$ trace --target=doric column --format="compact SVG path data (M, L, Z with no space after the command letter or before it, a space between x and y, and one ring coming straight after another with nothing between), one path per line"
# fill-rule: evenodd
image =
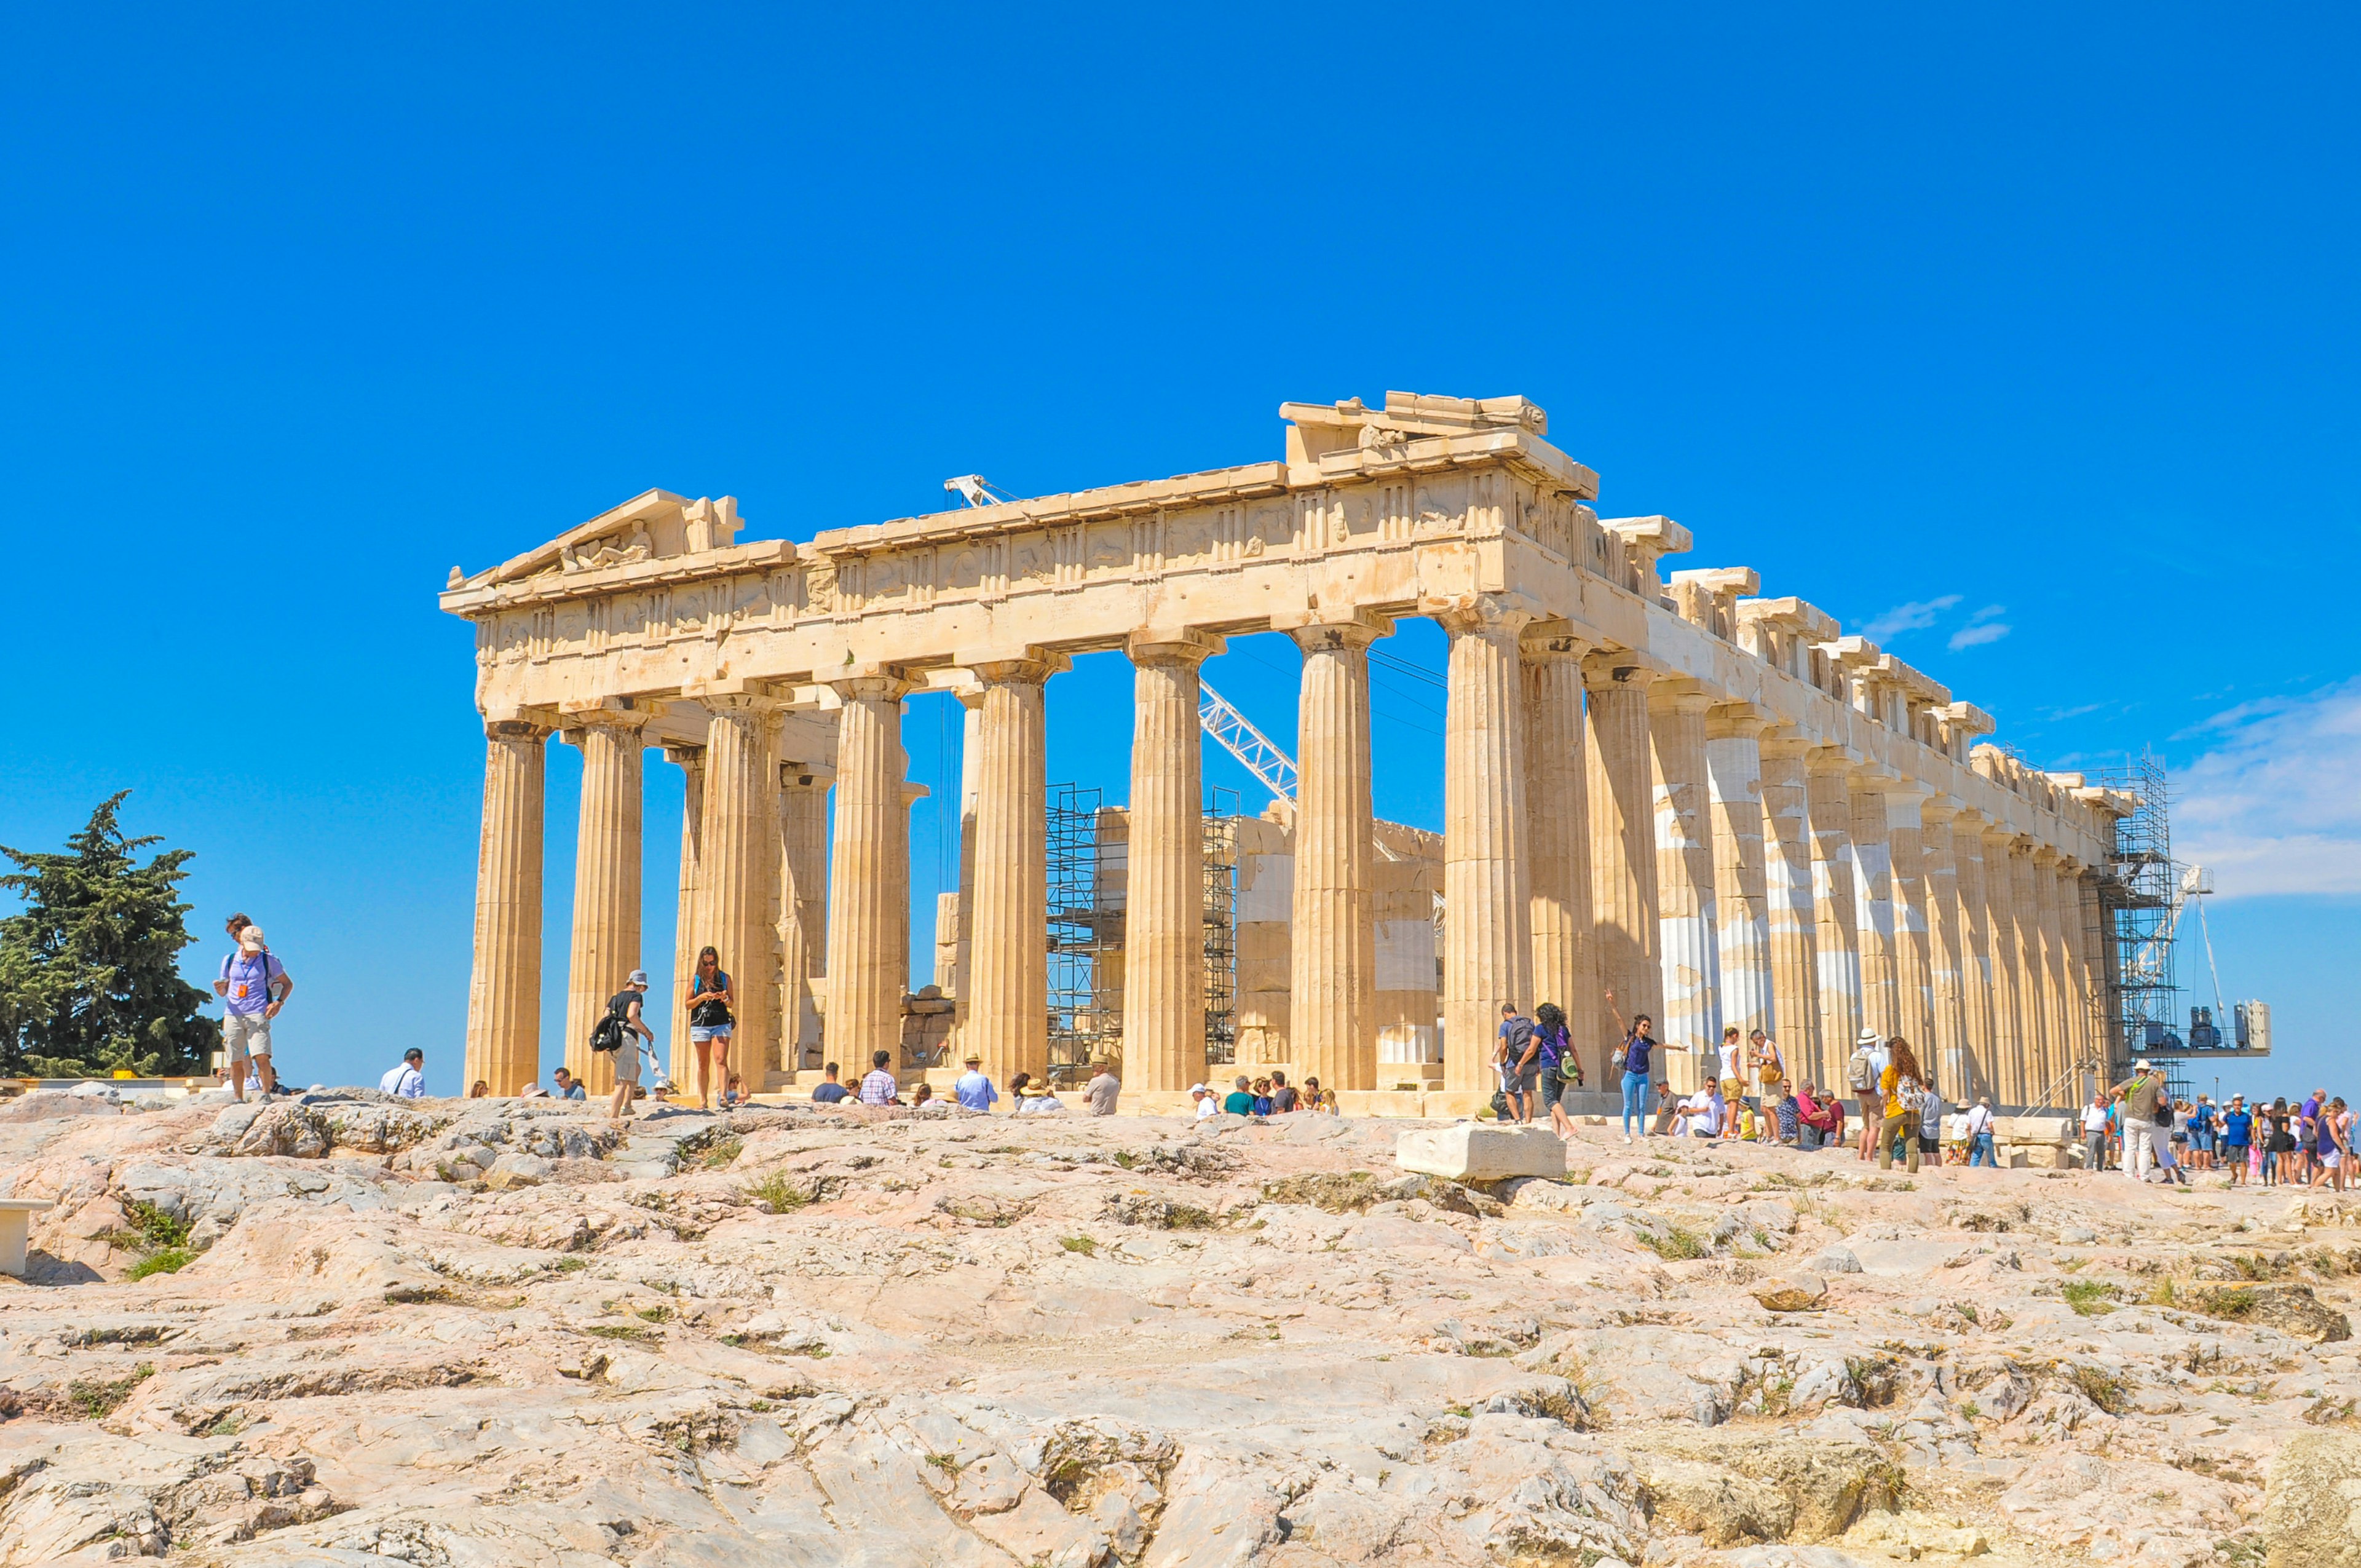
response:
M1503 1001L1528 1012L1533 1004L1527 821L1525 710L1518 641L1528 614L1481 601L1440 618L1449 634L1444 787L1444 996L1445 1085L1455 1091L1481 1091L1492 1081L1488 1060Z
M1664 1017L1659 1021L1659 1037L1689 1049L1668 1063L1675 1089L1693 1090L1714 1073L1710 1053L1718 1048L1720 1027L1713 850L1705 761L1705 715L1711 699L1682 684L1658 681L1649 695L1654 799L1661 965Z
M2051 1051L2052 1077L2070 1070L2079 1055L2074 1022L2061 888L2063 857L2051 846L2040 845L2032 855L2035 894L2040 934L2045 995L2048 1004L2047 1031Z
M779 862L777 772L774 740L781 707L775 698L722 692L702 697L710 715L703 806L703 857L697 905L705 925L689 951L711 945L732 981L733 1034L728 1058L733 1069L759 1075L777 1059L777 998L771 978L779 967L774 881ZM722 1084L706 1085L718 1096Z
M612 1059L590 1049L589 1037L609 998L623 988L631 970L641 966L641 913L643 803L642 727L651 716L645 712L603 707L566 714L566 740L578 747L583 758L565 1053L568 1067L594 1095L612 1088ZM661 1003L642 1013L663 1018L666 1011Z
M1908 784L1885 793L1894 937L1897 1030L1910 1039L1925 1065L1939 1066L1932 991L1927 900L1924 879L1922 809L1927 795L1924 790ZM1956 1090L1956 1080L1943 1080L1945 1090Z
M2014 834L2006 826L1987 823L1981 831L1987 948L1990 965L1993 1025L1992 1071L2001 1103L2020 1107L2026 1105L2031 1071L2028 1045L2021 1019L2025 981L2019 961L2009 848Z
M1653 793L1647 692L1654 674L1624 651L1601 651L1583 659L1588 720L1587 756L1596 943L1603 985L1622 1025L1638 1013L1650 1014L1662 1030L1663 1012Z
M1823 1038L1817 993L1813 860L1804 757L1808 743L1791 736L1772 736L1759 741L1772 1003L1775 1032L1795 1080L1827 1085L1833 1044Z
M1961 1021L1963 1049L1969 1059L1968 1075L1979 1092L1991 1093L1996 1104L2005 1103L1998 1076L1994 1028L1994 998L1982 852L1982 818L1971 812L1961 812L1950 824L1961 973Z
M1707 723L1706 755L1711 817L1715 902L1718 917L1719 998L1722 1024L1738 1027L1746 1037L1758 1028L1776 1038L1779 1032L1773 992L1761 741L1767 723L1749 707L1727 705L1710 710Z
M1594 930L1587 765L1581 661L1587 644L1551 628L1530 628L1520 647L1525 702L1527 831L1533 958L1532 1001L1556 1003L1563 1010L1590 1084L1605 1085L1607 1056L1620 1024L1605 1003Z
M1839 748L1820 746L1806 753L1808 821L1812 840L1817 996L1825 1072L1840 1073L1862 1025L1861 985L1855 873L1850 838L1851 813L1849 762Z
M1132 748L1125 926L1124 1076L1127 1084L1148 1092L1183 1093L1206 1073L1203 831L1201 727L1198 720L1201 663L1224 646L1217 637L1180 632L1135 635L1126 649L1135 667L1135 724Z
M2015 948L2019 985L2017 1012L2027 1077L2028 1103L2037 1103L2048 1092L2056 1070L2049 1031L2049 999L2043 971L2035 865L2032 860L2033 841L2027 837L2014 838L2009 845L2010 913L2015 929Z
M2078 877L2076 891L2084 938L2081 952L2084 967L2083 982L2088 1019L2089 1055L2103 1074L2112 1075L2117 1064L2118 1042L2115 1030L2110 981L2115 970L2115 950L2106 925L2100 873L2088 870Z
M1299 707L1298 765L1290 968L1290 1049L1299 1076L1318 1076L1323 1085L1373 1085L1376 1072L1374 840L1367 666L1367 646L1390 628L1379 620L1358 620L1305 626L1291 632L1303 656ZM1466 1052L1469 1044L1446 1036L1446 1063ZM1479 1062L1491 1039L1488 1032L1477 1047Z
M670 973L669 1025L667 1075L674 1083L693 1083L694 1056L690 1048L686 989L706 926L698 903L701 887L705 750L702 746L666 746L664 756L684 772L684 789L674 959ZM642 1012L652 1019L657 1012L657 992L653 989Z
M488 722L472 970L463 1081L487 1080L496 1094L512 1095L539 1076L540 997L546 726L507 718Z
M987 1072L1005 1085L1018 1070L1044 1077L1048 1069L1045 682L1064 662L1027 649L1027 655L969 665L982 687L970 1008L964 1049L982 1056Z
M1921 882L1926 925L1929 1003L1932 1024L1928 1044L1938 1084L1951 1100L1971 1102L1979 1087L1973 1077L1965 1031L1961 954L1963 950L1952 824L1958 806L1932 797L1922 804L1920 838Z
M1881 778L1857 773L1850 782L1850 808L1863 1024L1885 1036L1903 1032L1895 946L1889 817Z
M907 883L894 874L897 860L906 861L907 814L901 796L906 761L901 737L902 700L908 685L894 666L873 666L861 674L829 683L839 697L837 780L827 917L828 947L825 1033L827 1053L851 1070L863 1070L873 1050L898 1051L906 972L896 968L907 933Z
M835 770L818 762L786 759L781 764L779 793L779 940L782 958L781 1066L790 1072L818 1066L822 1027L812 981L826 973L829 844L827 798Z

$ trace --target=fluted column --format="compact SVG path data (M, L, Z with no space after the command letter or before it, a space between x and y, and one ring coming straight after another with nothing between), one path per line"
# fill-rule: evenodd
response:
M1958 807L1940 799L1928 799L1921 806L1920 881L1927 929L1927 976L1932 1025L1928 1043L1938 1084L1953 1100L1971 1101L1978 1091L1965 1034L1959 893L1951 825Z
M1602 985L1622 1024L1644 1012L1664 1025L1653 773L1647 691L1654 674L1623 651L1602 651L1583 659L1588 724L1587 764L1596 937Z
M1125 926L1124 1075L1127 1084L1149 1092L1183 1093L1206 1073L1204 909L1202 732L1198 718L1201 663L1223 646L1216 637L1183 634L1135 636L1127 648L1135 668L1135 724L1132 749Z
M1290 969L1290 1048L1299 1076L1318 1076L1323 1084L1374 1084L1376 1069L1374 850L1367 648L1388 628L1378 621L1359 620L1306 626L1291 632L1303 656L1299 707L1298 765ZM1466 1054L1471 1043L1445 1035L1446 1064ZM1474 1047L1480 1062L1491 1040L1489 1031Z
M1714 864L1713 883L1718 920L1719 1001L1722 1024L1738 1027L1746 1038L1757 1028L1775 1037L1778 1032L1772 981L1761 740L1767 723L1748 707L1723 705L1708 715L1706 750Z
M1555 1002L1566 1014L1573 1042L1592 1085L1604 1085L1609 1043L1619 1036L1619 1022L1604 999L1593 922L1587 731L1581 661L1587 645L1569 635L1541 628L1528 630L1520 647L1526 713L1526 809L1533 959L1532 1002Z
M835 770L815 762L789 759L782 762L779 792L779 938L783 976L780 1066L789 1072L818 1066L822 1027L812 981L825 976L829 856L827 797Z
M1839 1072L1850 1056L1862 1024L1862 993L1856 882L1850 837L1851 807L1848 762L1840 749L1822 746L1807 753L1807 811L1812 841L1817 994L1826 1070Z
M1885 1036L1903 1032L1895 944L1889 817L1880 778L1856 773L1850 782L1850 805L1863 1024Z
M2049 1031L2049 1001L2043 970L2032 839L2019 836L2009 845L2010 913L2014 926L2019 986L2018 1013L2027 1071L2028 1102L2037 1103L2047 1092L2056 1071Z
M1719 970L1713 850L1705 755L1705 717L1710 699L1701 693L1661 681L1651 690L1649 702L1654 797L1661 963L1664 1017L1660 1020L1659 1036L1689 1051L1667 1063L1675 1089L1692 1090L1717 1072L1709 1064L1719 1041Z
M1527 614L1481 603L1440 618L1450 636L1447 679L1444 804L1444 998L1446 1088L1477 1091L1489 1086L1488 1055L1503 1001L1530 1012L1533 981L1527 830L1525 706L1518 640Z
M1777 1037L1795 1080L1827 1086L1832 1045L1823 1037L1817 996L1816 918L1807 786L1804 758L1807 743L1797 738L1773 735L1759 742L1772 1013Z
M2060 883L2063 858L2053 847L2039 846L2033 853L2034 887L2040 931L2045 994L2048 1004L2048 1036L2051 1049L2053 1076L2068 1071L2078 1058Z
M546 726L518 720L494 720L486 724L487 747L464 1081L487 1080L498 1095L514 1094L539 1075L539 1048Z
M972 914L976 808L980 786L982 691L974 688L955 694L961 707L961 763L960 844L953 959L948 988L954 1000L954 1034L964 1054L963 1033L968 1014L969 978L972 955Z
M569 978L566 1061L593 1094L612 1087L612 1058L590 1049L589 1037L609 998L623 988L631 970L641 966L643 788L642 730L648 713L604 708L567 715L566 740L579 747L583 758ZM643 1007L643 1014L664 1016L664 1007Z
M1005 1084L1019 1070L1044 1077L1048 1069L1045 682L1061 663L1038 654L970 665L983 690L976 828L974 904L970 981L972 995L964 1043L967 1051L981 1055L987 1072Z
M1999 1079L1994 1028L1994 998L1982 852L1982 820L1976 814L1963 811L1952 820L1950 839L1957 900L1957 921L1960 942L1962 1047L1970 1060L1969 1075L1981 1092L1991 1093L1996 1104L2006 1103Z
M698 746L667 746L664 757L683 770L684 788L679 869L677 883L675 954L669 981L667 1075L674 1083L693 1084L694 1058L688 1036L687 985L706 926L700 908L705 748ZM657 992L653 990L642 1013L653 1017Z
M2113 1073L2119 1047L2115 1033L2110 980L2114 971L2115 951L2106 926L2100 875L2087 870L2077 878L2077 895L2084 938L2082 951L2090 1056L2102 1073Z
M715 946L721 968L732 976L733 1034L728 1055L732 1068L759 1074L777 1058L777 999L770 980L778 965L774 880L779 867L777 765L774 746L780 707L774 698L720 693L703 698L710 714L703 806L704 852L698 904L705 927L690 950ZM706 1085L717 1095L723 1084Z
M2031 1070L2029 1047L2021 1018L2025 990L2017 944L2009 847L2014 833L2004 826L1986 825L1982 831L1986 934L1991 969L1993 1047L1993 1070L2002 1103L2021 1107L2026 1104Z
M898 1051L906 971L896 970L908 923L908 885L894 874L896 861L906 858L907 815L901 797L906 762L901 737L902 699L908 687L897 672L888 667L829 683L840 698L836 795L829 887L825 1037L828 1055L853 1069L876 1050ZM897 856L895 835L905 842Z
M1906 786L1885 793L1893 907L1897 1030L1911 1039L1924 1064L1939 1065L1932 990L1929 923L1925 884L1922 808L1927 795L1918 788ZM1943 1087L1956 1092L1956 1078L1942 1080Z

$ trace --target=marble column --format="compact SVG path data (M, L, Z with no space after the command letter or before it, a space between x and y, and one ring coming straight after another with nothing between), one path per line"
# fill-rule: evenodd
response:
M2009 848L2014 833L2004 826L1987 823L1981 831L1987 942L1992 983L1993 1044L1992 1069L2001 1104L2025 1107L2031 1076L2028 1045L2022 1024L2021 1006L2025 992L2017 943Z
M700 910L705 749L701 746L667 746L664 758L683 770L684 798L676 902L675 954L670 974L669 1025L666 1074L676 1084L693 1083L694 1058L688 1036L687 986L707 925ZM659 992L652 990L645 1011L653 1019Z
M1504 1001L1531 1014L1533 981L1527 828L1525 703L1518 644L1527 615L1486 604L1441 618L1450 638L1447 671L1444 801L1444 990L1445 1088L1460 1091L1487 1091L1495 1080L1488 1060Z
M1973 1077L1965 1033L1959 894L1951 824L1959 807L1937 797L1922 804L1920 835L1921 884L1927 931L1927 976L1931 1023L1927 1042L1938 1083L1953 1102L1971 1102L1981 1088Z
M2056 1069L2048 1025L2049 1001L2043 970L2032 839L2019 837L2009 845L2010 901L2019 981L2018 1013L2027 1078L2028 1103L2045 1104Z
M1907 786L1886 792L1889 861L1891 868L1897 1030L1911 1040L1924 1065L1939 1062L1936 1047L1927 902L1925 885L1922 809L1927 795L1921 789ZM1944 1080L1945 1089L1954 1088L1957 1080Z
M901 738L902 700L909 686L896 672L868 673L829 683L839 697L837 780L829 885L825 1051L849 1072L865 1071L873 1050L898 1053L906 971L896 967L908 936L907 882L894 875L897 861L906 862L907 814L901 798L906 760Z
M1998 1076L1994 1028L1993 981L1982 850L1982 818L1971 812L1961 812L1950 823L1961 973L1961 1023L1963 1047L1969 1060L1969 1076L1980 1093L1991 1093L1996 1105L2005 1103Z
M1881 778L1856 773L1850 782L1850 805L1863 1024L1885 1037L1903 1031L1896 956L1889 817Z
M961 707L961 762L960 843L952 967L946 989L954 1001L954 1037L964 1054L963 1032L968 1014L969 978L972 956L972 916L976 814L981 778L983 693L980 689L961 691L955 695Z
M970 667L983 689L974 867L971 1003L964 1039L965 1051L981 1055L986 1071L1004 1086L1020 1070L1043 1078L1048 1072L1047 889L1045 682L1060 663L1037 655L977 663Z
M782 762L779 792L779 938L783 971L780 1066L789 1072L820 1066L821 1021L812 982L826 974L829 839L827 801L834 769L815 762L789 759Z
M1747 1038L1758 1028L1775 1038L1778 1034L1773 984L1761 743L1766 722L1750 708L1725 705L1708 713L1706 751L1714 864L1713 883L1718 920L1719 997L1722 1024L1738 1027Z
M594 1096L612 1088L612 1058L590 1049L589 1037L610 999L641 964L643 781L643 712L604 708L568 715L566 738L580 749L583 759L569 977L566 1061ZM642 1011L651 1025L667 1014L664 1001L652 993Z
M687 950L714 946L720 966L732 978L733 1036L726 1057L730 1067L760 1081L763 1071L777 1059L777 996L771 978L778 968L774 881L779 862L776 735L780 705L774 698L747 695L715 695L703 698L710 715L703 799L703 852L698 905L704 927ZM700 1087L692 1077L677 1080L685 1092ZM702 1086L718 1097L723 1081Z
M2088 1054L2099 1073L2112 1073L2119 1046L2115 1031L2110 978L2114 972L2114 947L2107 929L2099 873L2086 870L2077 878L2076 894L2084 938L2081 952L2089 1039Z
M1132 747L1125 924L1124 1077L1126 1087L1151 1093L1181 1094L1206 1075L1204 904L1202 732L1198 719L1201 665L1223 646L1216 637L1183 634L1134 636L1126 649L1135 667L1135 722Z
M1367 648L1388 627L1365 620L1302 627L1291 632L1303 658L1299 705L1298 762L1290 965L1290 1048L1298 1076L1318 1076L1323 1084L1374 1083L1376 1069L1376 916ZM1445 1036L1446 1064L1470 1050L1470 1043ZM1491 1039L1489 1032L1472 1047L1482 1061Z
M1806 753L1808 823L1812 839L1817 979L1824 1068L1843 1088L1842 1074L1862 1025L1862 992L1856 880L1850 837L1851 812L1849 761L1839 747L1818 747Z
M1596 938L1601 981L1620 1026L1627 1026L1634 1014L1645 1013L1664 1026L1653 774L1647 692L1654 675L1625 651L1600 651L1584 658L1589 744L1587 750Z
M2048 1002L2048 1036L2051 1046L2053 1076L2068 1072L2080 1058L2071 992L2061 887L2063 858L2054 848L2044 845L2036 850L2033 858L2035 889L2040 930L2045 992Z
M1792 736L1771 736L1758 743L1767 904L1771 1008L1776 1038L1795 1081L1828 1086L1834 1046L1823 1038L1817 995L1816 916L1807 784L1804 759L1808 743Z
M1668 1060L1669 1080L1677 1091L1693 1091L1714 1075L1720 1025L1714 859L1706 765L1706 694L1659 681L1649 696L1664 1005L1659 1037L1689 1049Z
M1607 1086L1607 1058L1620 1027L1602 992L1593 920L1587 742L1581 661L1587 645L1571 636L1542 629L1529 629L1520 648L1525 705L1527 830L1533 959L1532 1001L1554 1003L1563 1009L1588 1083L1596 1089Z
M512 1095L539 1076L539 1049L546 726L520 720L493 720L486 723L487 752L480 834L472 970L464 1070L464 1082L489 1081L495 1094Z

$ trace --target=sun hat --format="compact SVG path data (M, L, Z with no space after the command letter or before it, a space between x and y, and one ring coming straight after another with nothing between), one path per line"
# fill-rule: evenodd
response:
M630 974L627 981L627 984L635 986L650 984L649 978L645 970L634 969Z
M1864 1027L1860 1033L1857 1038L1857 1045L1873 1047L1880 1043L1880 1036L1875 1029Z

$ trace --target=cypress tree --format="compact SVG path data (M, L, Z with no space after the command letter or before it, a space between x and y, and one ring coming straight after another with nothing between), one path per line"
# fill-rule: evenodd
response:
M162 841L157 835L126 839L115 818L127 789L103 802L60 855L0 849L16 869L0 881L25 906L0 921L0 1076L99 1077L125 1068L143 1077L192 1075L205 1072L219 1040L219 1024L198 1014L211 995L182 979L176 968L177 954L194 940L183 924L191 906L178 897L192 851L169 849L139 865L136 853Z

